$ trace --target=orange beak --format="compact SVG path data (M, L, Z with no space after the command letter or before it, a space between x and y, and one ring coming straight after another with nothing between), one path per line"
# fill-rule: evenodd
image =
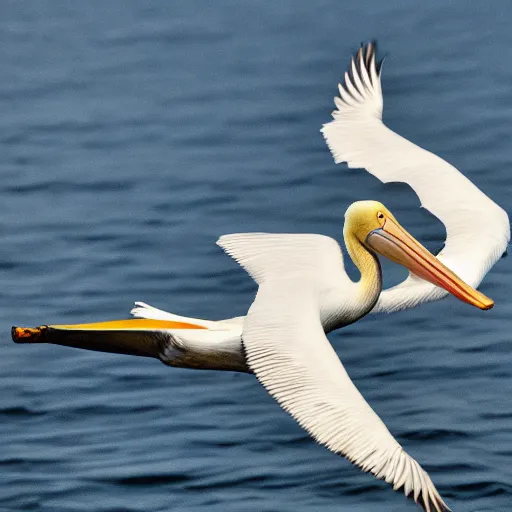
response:
M468 285L442 263L394 220L388 217L381 228L371 231L366 239L366 243L371 249L393 261L404 266L417 276L435 285L443 288L459 299L481 309L486 310L493 307L494 301Z

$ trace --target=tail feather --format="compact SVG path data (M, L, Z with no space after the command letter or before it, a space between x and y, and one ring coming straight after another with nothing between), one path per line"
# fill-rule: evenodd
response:
M183 322L195 324L207 328L213 328L216 326L217 322L178 315L171 313L165 311L142 302L135 302L135 306L130 311L131 315L137 318L141 318L157 320L161 320L177 322Z
M154 307L147 304L143 302L135 302L135 307L132 308L130 312L133 317L142 318L158 320L174 320L176 316L163 310Z

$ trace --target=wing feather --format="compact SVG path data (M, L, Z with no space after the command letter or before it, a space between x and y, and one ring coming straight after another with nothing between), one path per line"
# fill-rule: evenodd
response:
M404 488L404 492L417 502L422 502L426 511L430 507L440 512L445 512L449 510L427 474L415 460L408 455L390 433L382 421L367 403L352 382L324 333L319 314L318 293L316 281L281 279L260 284L257 296L246 317L243 333L243 343L249 367L267 390L288 413L318 442L337 454L343 455L360 468L393 485L394 489Z
M499 260L506 249L510 238L510 228L508 216L505 212L453 166L434 154L419 147L387 128L382 122L382 108L383 104L380 77L380 67L376 59L376 47L374 43L370 43L359 52L359 70L353 57L350 67L355 80L344 80L349 91L356 88L352 103L346 101L336 102L337 110L333 112L334 120L324 125L322 132L337 164L345 161L349 167L363 168L383 182L403 182L411 186L418 196L422 205L443 222L447 232L445 247L438 255L439 259L473 287L477 287L491 267ZM447 293L411 274L404 282L393 288L384 291L373 311L395 311L444 297ZM370 88L366 75L371 77ZM363 52L367 57L362 59Z
M280 234L258 233L243 233L239 234L222 235L216 243L240 264L259 285L269 280L293 275L301 279L308 276L314 276L317 281L322 280L325 287L331 287L339 282L349 283L350 281L344 270L343 263L343 257L339 244L333 239L324 235L312 234Z

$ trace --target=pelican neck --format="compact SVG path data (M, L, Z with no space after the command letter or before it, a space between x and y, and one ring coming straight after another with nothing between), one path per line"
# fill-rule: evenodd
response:
M378 300L382 287L382 274L379 260L375 253L366 248L351 231L344 229L344 236L347 250L352 260L358 269L361 275L360 279L356 284L358 305L361 309L361 316L369 312Z

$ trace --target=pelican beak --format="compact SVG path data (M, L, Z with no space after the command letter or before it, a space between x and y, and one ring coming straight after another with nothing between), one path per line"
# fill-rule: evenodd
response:
M394 220L388 217L381 228L371 231L366 239L366 243L371 249L393 261L404 266L417 276L435 285L443 288L459 299L481 309L486 310L493 307L494 301L468 285L442 263Z

